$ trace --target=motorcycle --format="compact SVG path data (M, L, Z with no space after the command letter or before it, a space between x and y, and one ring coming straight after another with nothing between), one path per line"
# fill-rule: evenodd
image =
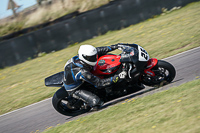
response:
M91 72L92 73L100 78L108 78L123 71L127 71L127 76L123 79L118 81L117 83L103 89L98 89L89 83L85 82L82 84L82 88L89 91L98 96L99 96L102 101L107 102L112 100L140 90L145 88L144 85L149 86L159 86L167 84L171 82L175 77L176 73L175 69L172 64L168 62L154 58L149 59L148 53L141 47L137 45L133 44L120 44L120 46L122 53L118 55L110 54L104 55L97 59L97 64ZM87 112L91 110L91 107L89 106L83 101L70 96L63 86L64 71L62 71L53 75L49 77L45 78L45 85L48 87L62 87L58 90L57 90L52 99L52 103L55 110L64 115L70 116L74 116L82 114ZM135 72L136 68L141 68L139 69L143 71ZM137 77L137 80L134 79Z

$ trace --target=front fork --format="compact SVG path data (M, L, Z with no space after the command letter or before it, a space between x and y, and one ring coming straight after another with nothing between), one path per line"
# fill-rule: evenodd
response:
M128 78L131 79L131 71L133 67L134 66L130 63L122 63L122 67L123 65L122 70L122 71L126 71L127 73Z
M146 70L145 68L144 73L146 73L146 74L151 76L154 77L155 75L155 74L151 69L157 65L158 61L156 58L152 58L148 60ZM127 71L127 77L130 79L132 79L131 72L131 70L135 68L136 66L131 63L122 63L122 67L123 65L122 70L123 71Z

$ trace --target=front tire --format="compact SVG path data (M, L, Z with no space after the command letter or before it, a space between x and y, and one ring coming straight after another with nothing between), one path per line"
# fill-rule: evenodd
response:
M84 102L80 100L76 99L72 97L69 100L68 94L64 87L63 87L58 90L57 90L52 99L52 103L54 108L55 108L55 110L64 115L71 116L76 116L87 112L92 108L86 107L88 108L83 108Z
M169 83L175 78L176 72L176 71L173 65L168 62L161 60L159 60L157 64L153 69L152 67L152 70L155 74L155 76L153 77L149 75L146 74L142 75L141 80L142 78L142 83L149 86L159 86L157 87L165 85Z

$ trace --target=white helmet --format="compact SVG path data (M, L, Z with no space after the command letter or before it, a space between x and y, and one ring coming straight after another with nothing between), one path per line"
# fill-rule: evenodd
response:
M78 53L79 59L88 64L92 66L95 66L97 62L97 52L96 48L91 45L81 45L78 51Z

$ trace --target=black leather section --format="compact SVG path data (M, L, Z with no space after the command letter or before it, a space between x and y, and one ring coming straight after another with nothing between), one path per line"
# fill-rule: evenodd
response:
M115 49L110 48L112 47L109 48L108 46L103 46L105 47L97 47L96 50L97 48L97 52L99 57L106 54L111 51Z
M100 89L101 88L105 87L111 84L112 80L111 82L111 78L100 79L100 78L87 71L83 69L81 71L82 76L83 76L85 81L90 83L94 85L95 86Z
M74 83L73 74L72 76L73 69L72 65L73 67L73 63L71 63L65 66L65 81L64 79L65 84L69 85L70 84Z

